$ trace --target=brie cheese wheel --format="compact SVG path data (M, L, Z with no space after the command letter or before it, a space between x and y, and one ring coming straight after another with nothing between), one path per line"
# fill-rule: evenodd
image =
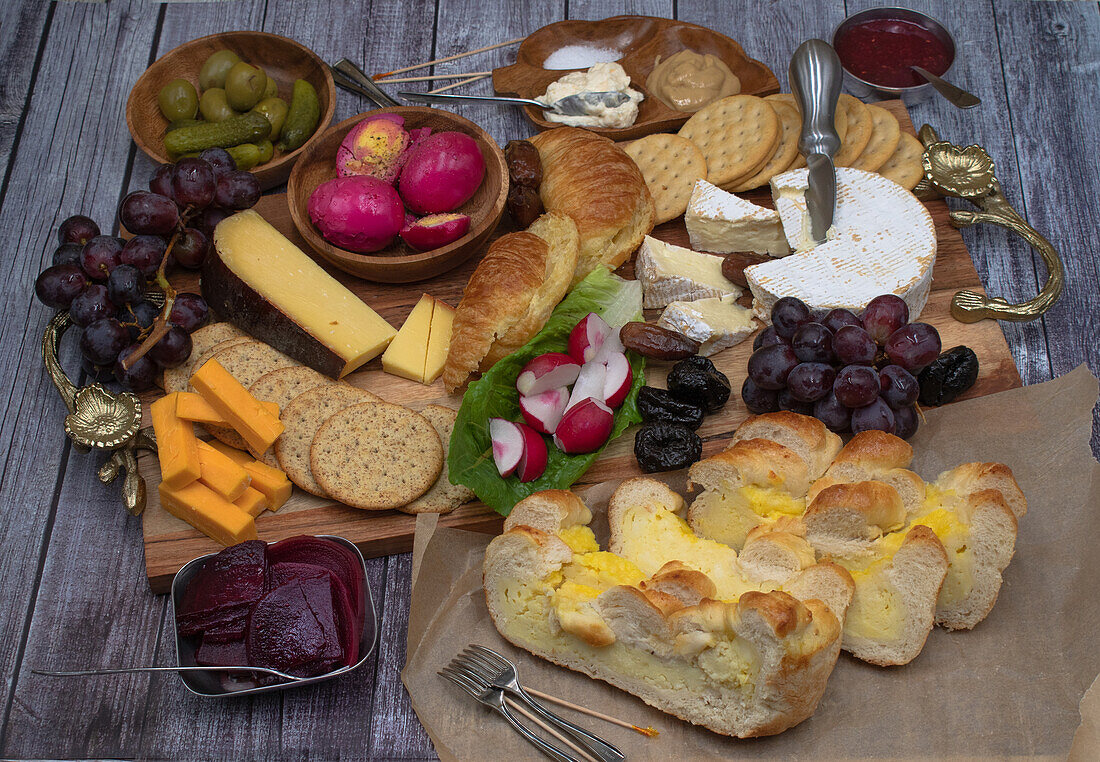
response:
M753 310L762 320L769 321L771 309L779 298L789 296L803 300L817 317L834 308L845 308L859 314L874 296L890 293L901 297L909 307L911 321L917 319L929 296L937 245L934 224L926 207L903 187L875 173L849 168L836 168L837 196L833 227L828 230L826 242L815 246L810 236L806 207L807 169L786 172L771 180L773 196L787 241L797 252L789 257L746 267L744 272L754 298Z
M742 291L737 285L726 279L722 273L723 257L697 252L646 236L639 250L635 265L635 273L643 288L643 307L648 308L664 307L675 301L693 301L698 299L731 295L740 296Z
M704 180L698 180L694 187L685 216L685 223L693 249L718 253L751 252L778 257L786 256L791 253L778 213L747 201Z
M723 297L716 297L687 302L676 301L668 305L658 321L658 325L678 332L700 343L699 355L708 356L739 343L751 335L757 328L751 310L737 304L733 295Z

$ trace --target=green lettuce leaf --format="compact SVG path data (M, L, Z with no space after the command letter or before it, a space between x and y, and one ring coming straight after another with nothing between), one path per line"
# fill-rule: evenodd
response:
M581 477L603 450L583 455L566 455L548 441L548 464L543 476L531 482L522 483L515 477L501 478L493 461L488 421L494 417L523 422L515 383L520 371L530 359L547 352L566 352L569 335L576 324L590 312L594 312L611 325L621 325L632 320L642 320L641 291L639 282L620 279L601 266L590 274L557 306L543 329L523 347L498 362L478 380L470 384L459 411L450 442L448 465L450 481L471 488L482 501L504 516L518 501L535 492L548 489L566 489ZM632 352L627 352L633 373L632 388L623 404L615 411L613 427L609 442L622 434L625 429L641 420L636 404L637 393L644 383L644 358Z

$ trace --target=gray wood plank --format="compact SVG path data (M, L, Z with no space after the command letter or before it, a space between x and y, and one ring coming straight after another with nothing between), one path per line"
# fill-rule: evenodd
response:
M50 12L50 4L29 0L8 3L5 8L5 21L0 26L0 59L6 63L0 74L0 179L6 175L10 157L29 98L34 68L38 62L41 43L45 38L47 20Z

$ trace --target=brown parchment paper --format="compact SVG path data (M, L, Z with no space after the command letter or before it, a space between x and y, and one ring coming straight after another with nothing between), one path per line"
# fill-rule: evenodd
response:
M1088 447L1098 382L1084 366L1054 381L933 409L912 442L916 453L914 470L928 480L963 461L992 461L1010 464L1029 501L1029 512L1020 522L1015 558L1006 571L1000 597L989 617L972 631L933 630L921 655L905 667L879 668L842 654L814 717L775 737L747 740L726 738L663 714L630 695L582 675L552 665L504 642L490 622L481 585L482 556L488 536L436 527L430 519L418 523L406 669L401 673L415 710L443 760L543 759L501 719L435 673L468 643L480 643L500 651L515 662L522 682L549 693L661 732L655 740L563 709L566 715L618 745L630 760L730 759L942 759L1067 758L1100 761L1100 686L1081 699L1100 671L1100 469ZM613 485L595 485L583 496L597 514L593 526L607 523L602 511ZM683 476L668 479L674 488L683 487Z

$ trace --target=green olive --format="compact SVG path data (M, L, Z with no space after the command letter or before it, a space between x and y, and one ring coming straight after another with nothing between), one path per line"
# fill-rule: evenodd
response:
M200 110L204 119L210 122L221 122L235 115L235 111L229 106L225 90L220 88L211 88L204 91L200 100Z
M193 119L198 111L199 100L197 91L191 83L183 79L174 79L162 87L158 94L158 104L162 113L169 122L184 119Z
M225 89L229 105L237 111L247 111L256 105L262 98L266 87L267 77L262 69L240 62L233 66L226 78Z
M278 83L267 73L267 80L263 96L264 99L278 96Z
M276 97L262 99L252 110L262 114L268 119L272 126L270 137L273 140L278 139L283 127L289 108L287 103L281 99Z
M204 90L214 87L224 88L227 76L230 69L242 60L237 54L229 50L220 50L210 55L206 60L200 70L199 77L199 86Z
M271 140L264 140L255 144L258 148L260 153L258 163L262 164L271 160L274 153L274 147Z

